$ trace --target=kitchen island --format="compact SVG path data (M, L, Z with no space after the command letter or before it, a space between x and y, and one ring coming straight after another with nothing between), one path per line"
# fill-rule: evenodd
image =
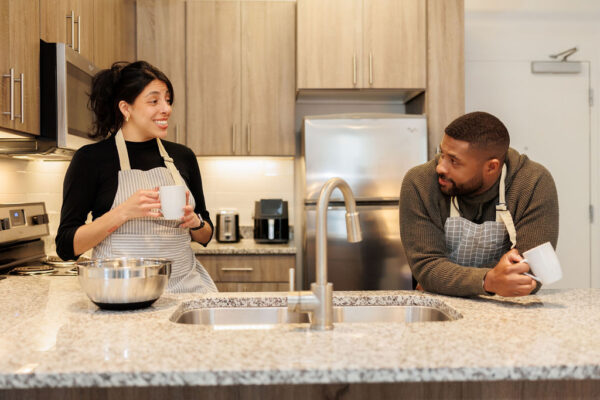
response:
M195 307L268 306L285 306L286 300L282 293L224 293L207 296L188 294L164 294L151 308L123 312L99 310L81 291L76 277L10 277L0 281L0 293L3 303L0 325L0 399L169 398L398 398L404 395L411 397L480 398L510 398L599 397L600 390L600 290L591 289L543 291L537 295L516 299L493 297L463 299L405 291L389 292L336 292L334 302L339 305L432 305L457 319L445 322L336 324L333 331L311 332L305 324L280 325L268 330L217 330L206 326L179 324L169 321L172 315Z

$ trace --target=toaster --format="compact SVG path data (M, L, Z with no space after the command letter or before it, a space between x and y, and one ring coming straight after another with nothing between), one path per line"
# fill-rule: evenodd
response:
M234 210L221 210L217 212L216 239L219 242L239 242L240 238L239 227L239 214Z

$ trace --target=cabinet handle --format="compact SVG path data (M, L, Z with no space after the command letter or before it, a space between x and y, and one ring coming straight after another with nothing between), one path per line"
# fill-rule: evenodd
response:
M70 47L74 49L74 34L75 36L74 27L75 21L74 12L75 11L71 10L71 14L66 16L66 18L71 20L71 44L66 44Z
M221 271L226 272L252 272L254 268L250 267L223 267L222 266Z
M180 143L179 138L179 126L177 123L175 126L175 141L176 143Z
M11 68L9 74L2 74L3 78L9 78L10 80L9 86L10 88L10 106L9 104L10 111L4 112L1 114L5 115L9 115L12 122L15 118L14 111L14 70L15 69Z
M232 124L232 153L235 154L235 131L236 125L234 124Z
M250 153L251 151L251 130L250 123L248 123L247 126L247 152Z
M295 268L289 268L289 291L291 292L295 291Z
M24 75L22 72L20 75L20 79L16 79L13 81L21 83L20 84L21 91L20 96L20 115L15 115L16 118L20 117L22 125L24 122Z
M374 53L370 52L369 57L369 84L372 85L373 85L373 54Z
M354 52L353 57L353 85L356 86L357 82L357 68L356 55Z
M81 16L78 16L77 21L77 31L78 29L77 38L78 38L77 43L77 52L80 53L81 53Z

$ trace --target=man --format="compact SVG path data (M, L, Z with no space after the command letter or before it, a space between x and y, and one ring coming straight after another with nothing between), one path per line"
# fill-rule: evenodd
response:
M423 290L442 294L460 296L495 294L506 296L523 296L539 290L540 284L522 273L529 272L529 266L522 261L520 253L548 241L556 248L558 233L558 198L553 178L545 168L509 147L509 134L503 123L493 115L483 112L473 112L458 118L447 127L436 159L411 169L404 178L400 198L400 227L402 240L413 275Z

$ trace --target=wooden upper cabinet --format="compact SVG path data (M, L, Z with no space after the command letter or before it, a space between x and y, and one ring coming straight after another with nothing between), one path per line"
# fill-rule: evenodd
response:
M186 76L185 21L186 5L184 0L137 0L136 6L137 36L137 58L149 62L165 73L173 85L174 99L171 117L169 119L169 125L167 139L182 144L186 144Z
M93 5L94 24L93 43L94 56L93 61L96 66L100 68L109 68L115 61L134 61L136 57L135 42L136 35L135 34L136 27L135 6L134 0L94 0Z
M294 155L295 149L294 124L295 94L295 4L291 2L241 2L242 28L242 118L244 131L241 151L253 155Z
M40 131L40 122L39 65L39 18L40 12L38 0L5 0L0 3L0 50L2 54L0 58L0 91L0 126L22 132L39 135ZM11 69L13 73L13 89L11 97L11 78L4 75L11 75ZM11 119L11 109L13 114Z
M331 89L346 88L357 88L362 87L363 81L360 73L362 56L362 0L297 0L297 89L316 88L327 88Z
M187 144L198 155L293 155L295 147L294 128L295 87L294 83L295 71L295 6L294 2L250 1L187 1L186 39L187 79Z
M41 39L47 42L54 42L65 43L82 54L87 59L93 61L93 37L94 29L93 6L93 1L89 0L40 0L40 8L41 22L40 35Z
M186 5L187 11L186 36L187 102L187 145L198 155L229 155L242 153L241 138L242 133L241 114L241 61L241 26L240 3L236 1L188 1Z
M363 77L364 87L373 88L405 88L424 89L426 84L426 5L424 0L364 0L363 16L364 38Z
M340 89L367 88L386 89L425 88L426 80L426 9L424 0L298 0L297 77L297 89Z

